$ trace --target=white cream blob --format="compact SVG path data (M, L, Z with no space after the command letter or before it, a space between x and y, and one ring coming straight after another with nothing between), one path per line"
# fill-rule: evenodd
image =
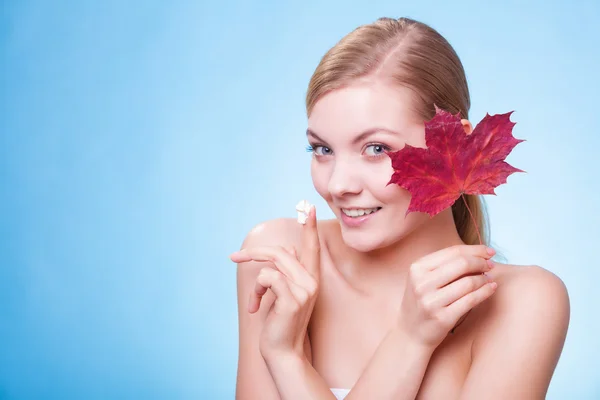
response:
M309 212L312 205L306 200L302 200L296 205L296 209L298 213L298 223L303 224L305 224L308 217Z

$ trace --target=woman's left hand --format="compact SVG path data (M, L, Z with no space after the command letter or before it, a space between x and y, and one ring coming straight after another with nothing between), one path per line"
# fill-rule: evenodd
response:
M259 261L272 262L275 268L268 266L263 267L257 277L254 290L250 295L248 311L253 314L259 309L262 297L268 289L272 290L276 298L267 316L261 333L259 348L264 358L285 355L304 356L304 345L306 338L308 325L318 293L320 272L320 247L316 219L316 211L313 205L303 228L302 243L302 255L299 259L294 249L289 249L279 246L268 246L243 249L230 255L230 259L235 262Z

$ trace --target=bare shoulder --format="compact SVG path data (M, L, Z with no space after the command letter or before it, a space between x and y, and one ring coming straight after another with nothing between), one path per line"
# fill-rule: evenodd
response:
M530 308L535 307L538 311L559 306L568 306L569 300L567 288L562 279L550 271L538 265L516 265L496 263L496 268L488 273L498 284L497 292L490 298L490 303L502 310L513 310L517 308Z
M496 293L483 303L479 313L483 319L480 323L482 327L488 326L498 328L499 321L507 321L506 313L524 317L523 324L539 323L541 317L548 316L550 321L554 320L558 323L568 324L570 305L568 290L562 279L550 271L538 265L516 265L496 263L495 269L487 273L499 284ZM535 315L533 319L528 318Z
M240 248L240 249L263 246L272 246L297 247L300 232L297 227L298 223L293 218L277 218L261 222L254 226L247 234ZM248 281L254 281L259 272L266 264L259 262L247 262L238 264L238 284L244 284Z
M276 298L270 290L266 292L262 298L259 310L255 313L251 314L247 311L249 296L255 289L255 283L260 270L266 267L275 268L271 262L248 261L237 264L237 287L239 338L239 349L236 391L236 399L240 400L261 398L262 399L280 399L277 389L259 349L259 340L262 329L270 309ZM268 246L295 246L297 242L299 233L296 220L291 218L276 218L259 223L250 230L242 243L241 248Z
M302 235L302 229L303 225L299 224L295 218L276 218L259 223L250 230L241 247L269 245L270 246L294 246L297 251L301 251ZM322 243L337 226L334 218L329 220L317 220L317 227L320 239Z
M256 224L247 234L240 248L260 246L276 246L293 247L300 255L302 250L302 229L303 225L299 224L295 218L276 218ZM318 220L317 227L322 247L327 238L335 228L336 219L332 220ZM245 263L246 267L254 266L255 268L259 266L259 263ZM244 268L246 270L253 268Z
M525 266L496 263L496 267L488 273L498 284L496 292L476 308L473 324L475 331L472 344L472 365L463 389L463 398L481 398L481 393L496 393L489 399L502 399L506 398L523 399L544 398L547 389L563 348L570 319L570 304L568 292L565 284L557 275L537 265L529 265Z
M249 232L242 246L243 249L247 244L255 245L288 245L295 241L300 231L298 228L299 225L295 219L291 218L276 218L270 220L264 221L254 226Z

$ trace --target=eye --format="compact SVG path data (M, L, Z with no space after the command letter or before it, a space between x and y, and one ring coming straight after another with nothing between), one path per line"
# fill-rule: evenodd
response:
M384 156L386 152L390 150L391 149L390 147L383 144L377 143L376 144L372 144L368 145L365 151L366 154L372 157L377 157Z
M392 149L388 146L380 143L375 143L367 146L365 152L368 157L375 158L386 156L386 152L390 151ZM332 154L332 150L325 146L314 144L306 147L306 151L314 153L317 156L326 156Z
M308 152L312 152L316 154L315 155L319 156L330 155L332 150L327 147L319 145L308 145L306 149Z

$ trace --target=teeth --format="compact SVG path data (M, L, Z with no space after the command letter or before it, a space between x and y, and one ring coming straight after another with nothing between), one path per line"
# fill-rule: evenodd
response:
M377 206L376 208L364 209L354 209L350 210L342 209L342 212L348 216L353 217L357 217L370 214L380 209Z

